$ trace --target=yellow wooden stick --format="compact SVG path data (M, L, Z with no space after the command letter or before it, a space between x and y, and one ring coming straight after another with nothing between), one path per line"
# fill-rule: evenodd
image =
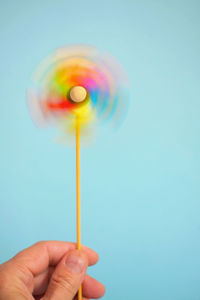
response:
M77 208L76 215L76 220L77 238L77 249L80 250L81 248L81 212L80 193L80 126L79 121L77 116L76 123L76 210ZM79 289L78 294L78 300L82 300L82 285Z

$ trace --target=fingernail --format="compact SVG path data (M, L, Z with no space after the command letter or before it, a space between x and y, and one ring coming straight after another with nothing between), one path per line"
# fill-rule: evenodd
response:
M75 273L80 273L82 272L84 268L85 262L83 258L83 257L73 254L69 254L66 259L65 263L67 267L67 269Z

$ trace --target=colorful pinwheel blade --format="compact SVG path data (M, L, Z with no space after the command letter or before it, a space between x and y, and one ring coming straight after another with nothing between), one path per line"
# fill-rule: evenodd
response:
M117 126L127 110L128 97L127 94L127 78L121 66L109 55L98 51L97 48L90 46L78 45L70 46L58 49L43 61L35 71L32 77L32 86L28 91L29 106L34 119L37 123L42 124L55 123L59 125L68 133L74 133L75 125L78 119L81 130L90 127L94 122L103 121L113 121ZM87 97L83 101L78 103L73 101L70 97L70 91L76 86L83 87L87 92Z

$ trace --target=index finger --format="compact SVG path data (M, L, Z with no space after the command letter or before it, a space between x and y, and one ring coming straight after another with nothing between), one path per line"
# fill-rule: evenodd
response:
M34 276L38 275L46 270L50 266L55 266L68 251L76 249L76 244L71 242L57 241L41 241L22 251L12 258L11 262L16 262L17 264L27 268ZM88 261L89 265L95 264L98 260L98 254L94 251L88 247L82 246L81 250L85 252L88 257Z

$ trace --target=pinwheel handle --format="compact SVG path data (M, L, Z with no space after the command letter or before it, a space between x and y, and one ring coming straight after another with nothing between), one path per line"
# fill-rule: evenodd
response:
M76 210L77 208L76 215L76 221L77 239L77 249L80 250L81 248L81 210L80 191L80 124L77 116L76 118ZM82 287L80 287L78 293L78 300L82 300ZM77 96L76 100L78 98Z

